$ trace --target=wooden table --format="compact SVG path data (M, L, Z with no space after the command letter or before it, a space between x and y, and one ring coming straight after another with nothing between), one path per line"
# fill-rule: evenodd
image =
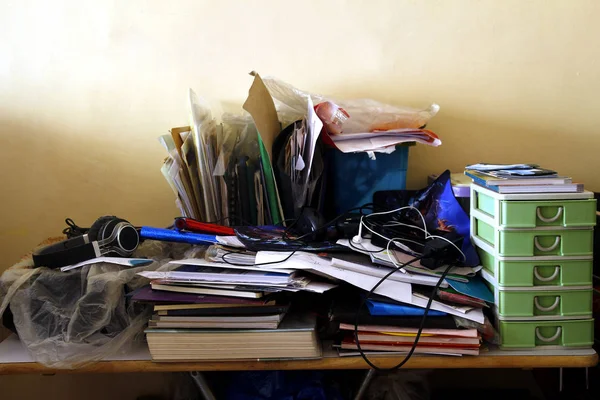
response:
M147 348L141 346L130 353L112 360L102 361L76 369L65 370L45 367L32 361L29 355L14 334L0 344L0 374L43 374L66 373L105 373L150 372L213 371L260 370L321 370L344 369L368 369L367 364L359 357L340 357L331 350L326 350L323 358L311 360L258 360L215 362L157 363L151 361ZM450 356L413 356L403 368L420 369L465 368L578 368L595 366L598 362L598 356L592 349L580 349L576 350L558 350L535 353L523 351L507 352L492 350L479 356L454 357ZM377 366L390 367L400 362L398 357L381 356L374 358Z

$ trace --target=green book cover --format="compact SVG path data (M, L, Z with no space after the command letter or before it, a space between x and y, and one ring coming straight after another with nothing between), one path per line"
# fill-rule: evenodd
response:
M258 137L260 156L264 171L264 176L268 199L268 206L270 210L273 224L275 225L281 223L282 221L281 215L279 211L279 198L274 177L269 155L261 138L260 133Z

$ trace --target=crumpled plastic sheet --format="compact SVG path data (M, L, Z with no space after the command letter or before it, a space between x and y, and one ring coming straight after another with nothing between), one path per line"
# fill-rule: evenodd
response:
M320 103L329 101L344 109L350 115L343 125L343 133L371 132L375 130L384 130L406 128L419 128L425 126L429 121L439 110L439 105L433 104L424 109L418 109L402 106L395 106L379 102L372 99L336 99L318 94L310 93L300 90L285 82L273 77L264 77L263 80L274 100L280 121L292 122L305 116L307 108L307 99L310 95L315 105Z
M143 270L165 270L173 267L167 264L171 259L180 258L189 249L190 245L145 241L137 250L133 257L146 257L155 261L147 266L132 268L103 263L92 264L69 272L62 272L58 269L34 268L31 259L25 259L4 272L0 279L0 317L9 306L19 338L26 346L34 360L46 366L56 368L75 368L128 351L136 341L143 339L143 332L152 312L151 307L131 302L127 294L148 283L147 279L135 274Z

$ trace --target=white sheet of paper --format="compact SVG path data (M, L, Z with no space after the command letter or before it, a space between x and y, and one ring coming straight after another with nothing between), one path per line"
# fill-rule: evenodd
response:
M268 251L259 251L256 255L256 259L255 263L257 268L265 268L259 264L272 263L276 264L269 264L267 267L279 270L281 268L293 270L303 270L310 269L314 263L323 262L327 264L329 261L310 253L298 251L291 257L292 252Z
M219 244L237 248L245 248L245 245L239 240L237 236L216 236L216 239Z
M305 167L305 164L303 159L302 156L299 155L297 159L296 160L294 168L298 171L302 171Z
M365 290L369 291L379 282L380 278L331 266L331 261L312 253L305 253L297 252L286 260L274 265L280 265L283 267L293 269L306 269L309 265L314 272L338 279ZM396 281L386 280L376 289L374 293L382 295L394 300L417 306L424 308L427 304L428 299L423 299L417 294L413 294L412 287L410 283ZM431 305L431 309L441 311L483 324L484 317L481 310L477 309L467 312L463 309L450 306L434 300ZM291 253L273 252L263 252L272 254L263 254L261 259L271 262L279 260L284 260ZM259 254L262 252L257 252L257 265L259 262Z
M337 259L334 257L331 262L332 266L345 269L352 271L369 275L379 278L383 277L390 272L390 268L376 265L364 265ZM388 279L407 283L431 286L435 286L440 278L429 276L414 274L407 272L401 272L400 270L390 275ZM439 287L448 287L448 283L445 280Z
M99 257L97 258L89 259L76 264L61 267L60 270L63 272L79 268L88 265L96 263L106 263L124 266L133 267L150 264L154 261L150 259L140 258L134 258L112 257Z
M292 276L287 274L272 274L248 270L246 271L239 271L223 270L223 273L207 272L164 271L142 271L137 274L150 279L163 279L179 281L202 282L208 282L231 283L242 285L246 283L261 283L267 286L272 283L277 284L293 282Z
M286 268L278 268L277 264L273 265L264 266L248 265L231 265L226 263L209 261L203 259L191 258L186 259L174 260L169 262L169 264L178 265L188 265L203 266L227 269L249 270L256 271L261 271L283 273L291 274L295 270ZM160 278L151 278L154 279L162 279Z
M339 285L333 284L335 283L321 282L317 282L311 281L303 287L300 290L318 293L323 293L338 286Z
M174 268L177 265L197 265L205 267L225 268L230 269L241 269L249 271L255 271L278 272L284 274L291 274L295 270L286 268L277 268L273 265L257 266L259 265L233 265L225 263L220 262L208 261L202 258L185 258L181 260L177 260L169 261L169 264L173 264ZM160 279L159 277L154 279Z
M312 100L308 95L307 101L308 105L307 110L307 130L308 132L307 137L310 141L307 145L304 150L304 155L306 159L307 169L305 177L308 181L312 167L313 159L317 142L324 124L316 114Z
M379 282L380 278L360 273L329 265L318 264L314 264L313 269L318 272L337 279L344 281L362 289L369 291ZM389 280L385 280L374 292L375 293L388 297L394 300L411 304L412 300L412 287L410 283Z
M376 136L371 138L357 139L338 141L334 141L337 148L344 153L370 151L381 151L390 152L386 148L392 147L399 144L405 143L416 142L436 147L442 143L437 141L430 143L419 137L407 137L399 136L401 137L387 136Z

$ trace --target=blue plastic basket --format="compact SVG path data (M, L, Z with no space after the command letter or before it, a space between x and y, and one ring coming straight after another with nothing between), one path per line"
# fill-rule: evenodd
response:
M362 206L373 201L373 195L376 191L389 190L404 190L406 186L406 175L407 171L409 146L400 144L392 154L376 153L376 160L371 160L366 153L344 153L333 149L329 149L329 180L330 196L329 201L331 201L336 214L343 213L349 209Z

